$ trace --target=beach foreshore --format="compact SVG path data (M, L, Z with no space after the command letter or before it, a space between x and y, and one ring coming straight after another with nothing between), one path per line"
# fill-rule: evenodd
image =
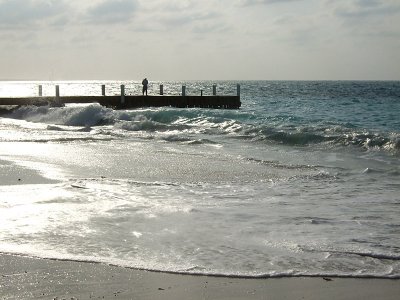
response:
M96 263L65 261L35 258L5 254L0 254L0 299L169 299L363 299L398 299L400 292L400 280L378 279L324 278L315 277L252 279L183 275L154 272L119 267Z

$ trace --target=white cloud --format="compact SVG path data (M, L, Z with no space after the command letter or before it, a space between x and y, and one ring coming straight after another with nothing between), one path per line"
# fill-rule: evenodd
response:
M137 1L133 0L108 0L96 4L88 9L86 13L86 17L90 23L95 23L93 24L102 23L128 23L133 16L136 11L138 7Z
M397 1L385 0L363 0L354 0L352 1L327 1L327 7L331 10L336 22L338 23L338 32L344 36L348 36L357 41L363 40L368 41L374 41L382 43L382 40L389 39L400 36L400 5Z
M50 73L61 79L102 78L140 78L145 72L149 77L163 79L241 79L341 79L352 74L356 79L382 77L400 79L400 3L395 0L203 0L33 0L0 0L0 65L13 66L0 69L0 78L45 77ZM373 75L370 61L374 59L374 67L381 65Z
M61 0L9 0L0 1L0 28L13 29L24 29L30 26L36 26L46 24L56 24L69 8L65 1Z
M281 4L291 2L302 1L304 0L239 0L239 4L244 5L242 6L247 6L263 4Z
M338 4L335 13L338 17L349 19L356 21L367 18L382 18L387 16L396 15L400 14L400 3L394 3L390 1L381 1L365 0L363 1L357 0L352 2L348 0L346 3L336 2Z

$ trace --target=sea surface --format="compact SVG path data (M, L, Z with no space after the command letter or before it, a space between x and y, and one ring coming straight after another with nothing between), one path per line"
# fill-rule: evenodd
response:
M252 81L226 82L188 81L184 82L162 82L165 94L179 94L184 84L188 95L212 94L212 85L217 84L217 94L236 95L236 84L240 83L242 107L237 110L222 110L195 108L146 108L130 110L114 110L94 104L59 107L22 107L0 115L0 252L46 258L99 262L134 268L188 274L205 274L240 277L327 276L400 278L400 82L342 81ZM21 82L3 81L0 85L0 97L36 96L38 92L38 84L43 84L43 95L54 96L56 83L60 86L61 95L101 95L101 84L106 84L106 94L119 95L121 84L126 84L126 94L141 94L140 81L123 81ZM150 82L149 94L158 94L160 82Z

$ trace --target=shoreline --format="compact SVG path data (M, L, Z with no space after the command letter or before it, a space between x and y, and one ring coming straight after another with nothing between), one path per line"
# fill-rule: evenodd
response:
M216 276L175 274L126 268L98 263L67 261L26 257L9 254L0 254L0 299L340 299L397 299L400 292L400 279L347 278L337 277L298 277L266 278L240 278Z
M36 185L55 184L60 182L60 181L43 176L39 170L19 165L12 160L6 160L0 157L0 176L1 180L0 183L0 187L9 187L31 185Z

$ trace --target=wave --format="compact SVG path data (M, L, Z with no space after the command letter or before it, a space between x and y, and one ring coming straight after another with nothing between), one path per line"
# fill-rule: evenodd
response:
M396 133L374 133L362 131L357 131L357 129L335 125L329 127L325 126L295 126L291 127L287 126L283 128L262 125L260 126L248 127L245 134L255 140L292 146L308 146L313 145L340 146L344 147L349 146L353 146L368 150L383 150L389 152L396 153L400 153L400 134Z
M365 257L382 260L386 260L399 261L400 259L400 255L383 254L375 253L360 252L346 251L330 251L328 252L332 254L343 255L352 255L356 256Z
M89 132L93 129L89 126L85 127L76 129L75 128L71 129L71 127L58 126L52 125L48 125L47 128L47 130L52 131L65 131L82 132Z
M168 132L176 136L184 136L201 134L211 136L221 135L258 142L264 142L292 146L311 146L320 145L326 147L338 146L345 147L352 146L367 150L380 150L397 154L400 153L400 134L395 132L372 132L354 127L350 124L340 124L332 122L322 122L315 124L305 124L300 120L294 120L290 118L277 124L274 120L255 117L253 113L225 110L159 108L151 108L135 110L114 110L95 104L87 105L71 105L64 107L35 107L31 106L21 107L8 114L9 118L20 119L32 122L48 124L47 130L60 131L73 131L90 132L93 127L110 126L109 133L118 135L119 131L134 132ZM171 141L197 142L205 138L171 138ZM71 129L65 126L80 127ZM98 129L98 133L105 132Z
M254 162L260 164L272 167L276 169L296 170L311 170L315 171L319 169L317 166L308 165L290 164L284 164L278 161L272 161L259 159L250 157L251 158L243 158L246 160L250 162Z
M24 106L17 109L8 115L8 117L12 118L25 120L30 122L50 124L72 126L81 126L88 127L96 125L111 123L114 121L114 114L112 109L105 108L96 104L92 104L88 105L72 106L61 107L39 106L41 107L29 106Z
M289 278L307 277L314 278L359 278L382 279L400 279L400 274L393 274L391 269L386 273L378 273L342 272L338 271L312 272L304 270L303 271L299 270L273 271L260 273L238 272L215 272L196 266L192 266L174 270L170 269L163 269L148 267L141 263L136 265L124 260L89 256L78 256L65 254L61 256L53 252L45 254L42 253L26 251L22 252L16 252L8 250L2 250L0 254L24 257L38 259L44 259L65 262L76 262L94 264L103 264L117 267L168 274L204 276L246 279Z

